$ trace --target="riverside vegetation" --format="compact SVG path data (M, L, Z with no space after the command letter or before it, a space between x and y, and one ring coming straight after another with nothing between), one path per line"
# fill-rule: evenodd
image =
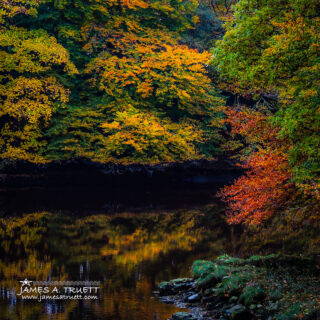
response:
M267 256L253 256L247 259L233 258L227 255L223 255L212 261L199 260L194 262L191 269L193 278L184 278L172 280L168 282L162 282L158 285L160 298L165 302L184 303L191 308L196 304L207 310L200 315L183 312L179 312L173 315L172 320L213 319L273 319L277 320L294 319L316 319L319 315L320 293L319 266L315 267L311 259L304 259L300 257L272 254Z

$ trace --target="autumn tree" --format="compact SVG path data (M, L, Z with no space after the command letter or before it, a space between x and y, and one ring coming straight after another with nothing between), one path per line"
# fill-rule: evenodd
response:
M120 158L128 162L133 159L142 163L149 162L168 162L173 160L178 157L181 159L187 159L199 156L197 150L194 145L194 142L200 142L202 137L202 132L197 130L196 126L189 123L180 122L176 124L168 119L163 119L160 121L158 117L149 112L142 112L132 107L128 107L123 111L118 111L112 122L107 122L102 125L104 131L106 135L105 144L105 149L109 156L116 159Z
M63 72L71 74L76 73L76 67L70 62L68 52L59 44L55 38L43 30L29 30L16 26L10 22L17 15L36 15L36 10L40 1L3 1L0 13L0 68L1 72L0 79L0 151L1 158L10 159L21 159L39 162L44 161L43 150L46 144L44 137L44 132L57 106L65 104L68 99L68 92L55 75L55 68L62 68Z
M229 223L259 224L272 216L277 210L286 205L289 200L296 191L291 181L292 176L287 155L288 142L284 141L278 137L279 128L273 126L270 122L270 117L258 111L254 111L243 107L240 111L229 108L226 111L227 117L225 121L231 126L231 135L240 135L245 139L244 144L251 149L248 155L244 153L239 160L246 160L241 162L241 167L247 172L235 181L231 186L227 186L222 189L220 193L223 200L227 202L228 206L227 214Z
M266 94L278 98L278 110L273 117L273 125L279 128L278 137L287 142L289 147L287 149L288 159L295 183L304 189L318 196L320 183L320 160L319 95L319 27L320 5L318 1L270 1L240 0L235 7L234 19L226 24L226 33L223 40L217 42L217 46L214 50L212 62L223 81L231 83L238 88L239 93L249 93L254 97Z

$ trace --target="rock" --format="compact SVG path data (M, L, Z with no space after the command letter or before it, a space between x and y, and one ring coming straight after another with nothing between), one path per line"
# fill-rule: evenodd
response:
M223 295L223 293L221 289L219 288L209 288L211 289L206 289L204 293L204 296L209 296L211 295L217 297Z
M200 300L201 298L202 297L198 294L194 294L188 297L188 302L196 302Z
M169 295L173 295L179 293L179 291L183 290L187 290L191 288L192 288L193 284L194 284L193 279L189 278L179 278L167 282L165 281L158 284L159 294L160 296Z
M196 319L189 313L185 312L178 312L174 314L173 315L171 319L174 320L192 320Z
M184 284L188 283L188 284L194 280L191 278L176 278L178 279L174 279L169 282L176 285L180 284Z
M176 291L184 290L188 290L192 288L193 287L194 281L192 279L188 278L183 278L179 279L175 279L169 282L172 284Z
M191 296L196 294L196 292L190 291L189 292L183 293L182 292L181 299L183 302L188 302L188 298Z
M244 314L247 314L247 310L245 306L240 304L238 304L234 306L226 311L227 314L229 315L231 319L245 319L241 317L246 315Z
M202 277L197 280L197 283L199 287L204 289L212 287L219 283L220 280L217 278L215 274L209 274Z
M159 300L164 303L167 304L173 304L177 301L171 296L161 296L163 297L159 297Z
M158 284L159 294L160 295L168 295L173 294L172 292L173 286L168 282L162 282Z

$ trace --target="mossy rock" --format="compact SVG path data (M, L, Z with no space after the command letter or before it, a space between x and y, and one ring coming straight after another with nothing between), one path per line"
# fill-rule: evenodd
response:
M202 277L200 276L205 276L213 272L214 272L216 264L211 261L203 260L198 260L194 262L191 269L192 276L197 279L198 278Z
M248 306L259 303L263 302L266 297L266 295L265 288L260 284L252 284L254 285L249 285L244 288L241 295L239 301L245 305Z
M240 258L232 257L228 255L221 255L223 256L219 256L216 260L215 259L216 263L229 266L237 266L245 264L245 260Z
M211 273L203 277L200 277L197 281L199 288L204 289L214 287L222 281L222 279L220 275L216 275L215 273ZM225 275L227 275L226 272Z
M264 256L252 256L244 261L246 262L244 263L254 265L258 267L277 267L281 266L286 267L303 267L304 269L308 268L312 268L314 264L311 258L303 258L299 256L290 255L292 256L285 255L281 253L276 253L278 254L272 254Z
M248 259L234 258L227 255L221 256L214 261L197 260L192 267L192 273L196 280L197 284L202 290L205 301L218 301L228 307L230 311L230 306L235 303L247 307L245 312L239 312L241 317L245 316L250 318L253 314L257 317L271 316L275 320L285 320L296 319L297 314L301 315L302 319L315 320L320 319L320 312L317 298L320 286L320 281L317 280L317 275L316 268L311 266L310 259L297 256L289 256L282 254L272 254L265 256L252 256ZM302 295L296 296L296 292L301 286L307 293L306 298ZM287 300L294 297L297 304L291 305Z
M177 278L179 279L174 279L170 281L165 281L158 284L159 294L162 295L172 295L177 293L181 290L189 289L193 284L193 279L189 278Z
M192 273L195 278L197 278L197 283L199 287L204 289L216 286L219 282L221 282L224 277L228 275L229 269L229 268L224 266L220 266L210 261L205 261L201 260L203 261L197 261L193 264L192 269Z
M271 264L281 259L283 256L282 254L269 254L271 255L261 256L252 256L246 260L248 264L260 265L267 264Z
M220 284L219 286L224 292L230 296L234 295L237 296L241 294L246 285L252 278L252 274L248 272L243 272L241 273L234 273L229 276L224 278Z
M205 290L203 295L206 296L222 296L224 295L224 291L220 288L209 288Z
M240 304L236 304L238 305L235 305L226 311L227 314L230 319L235 320L248 320L252 319L252 315L246 308L246 307Z

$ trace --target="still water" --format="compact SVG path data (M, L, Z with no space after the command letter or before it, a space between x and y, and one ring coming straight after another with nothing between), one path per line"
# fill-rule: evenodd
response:
M216 189L176 190L135 190L113 190L81 188L83 189L35 189L4 191L0 193L0 289L0 320L26 319L53 319L164 320L181 309L159 302L153 293L158 282L178 277L188 276L191 264L195 259L212 258L227 252L232 254L235 249L233 244L237 242L236 232L223 221L224 209L215 197ZM22 301L16 297L20 289L19 281L26 279L36 281L53 280L86 281L100 281L98 300L48 301Z

